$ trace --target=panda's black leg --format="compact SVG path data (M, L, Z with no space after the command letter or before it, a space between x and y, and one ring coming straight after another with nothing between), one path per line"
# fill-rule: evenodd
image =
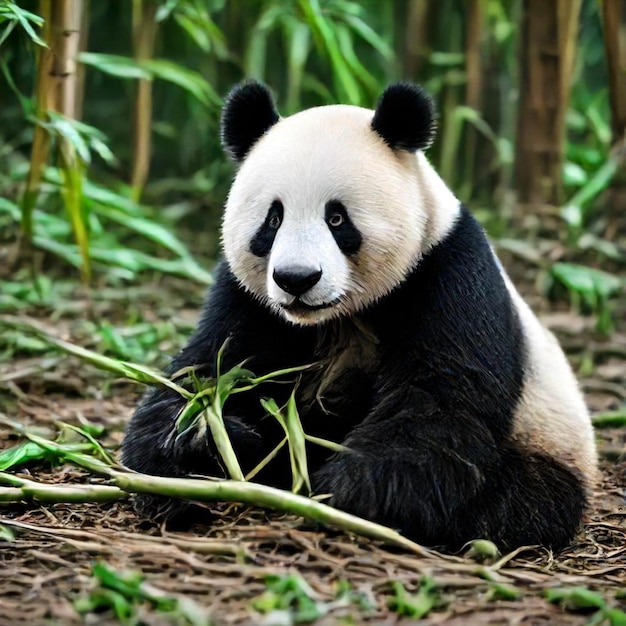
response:
M458 413L451 417L436 410L420 417L400 413L386 419L367 419L350 434L344 443L353 451L336 455L317 474L316 490L320 493L332 493L331 503L339 508L398 529L407 536L423 544L456 549L474 538L489 538L504 550L531 543L559 548L571 541L579 525L585 503L585 494L580 482L568 469L551 459L519 450L513 443L496 442L488 429L475 416Z

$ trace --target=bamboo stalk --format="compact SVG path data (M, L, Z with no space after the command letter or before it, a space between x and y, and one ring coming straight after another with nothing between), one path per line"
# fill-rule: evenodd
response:
M21 254L25 254L32 246L33 231L32 216L40 190L40 185L43 169L48 159L50 140L48 132L41 124L46 119L48 110L54 108L52 81L53 53L49 47L38 47L36 86L35 90L36 116L37 123L35 123L29 170L22 202L21 238L20 242ZM38 11L43 20L41 37L48 45L51 40L51 31L52 9L51 0L39 0Z
M516 183L519 201L537 204L561 204L563 198L562 169L565 147L565 114L568 104L573 64L576 50L579 15L582 0L524 0L522 27L520 98L516 150Z
M151 153L151 138L153 106L152 101L152 81L148 79L138 79L137 86L134 113L133 142L133 157L131 177L131 191L133 200L139 202L143 190L148 179ZM152 0L133 0L133 48L135 60L139 62L151 59L154 55L154 51L157 28L156 15L157 3Z
M76 100L77 86L77 64L76 60L80 47L80 29L82 21L82 0L55 0L53 3L52 22L53 75L55 78L57 95L55 99L56 105L55 110L74 120L77 106Z
M482 97L484 86L484 71L482 59L482 44L484 9L483 0L471 0L469 4L466 29L465 58L466 74L467 78L466 85L465 102L468 107L480 112L482 107ZM479 162L477 153L478 145L478 130L469 124L465 132L465 161L467 168L464 179L468 181L473 181L475 177L476 167Z
M483 0L470 0L468 14L466 32L465 60L467 78L466 87L466 105L476 110L480 110L482 102L483 82L483 72L482 63L481 44L483 28Z
M433 8L433 4L432 0L410 0L407 8L405 32L406 47L404 57L405 69L405 73L408 78L416 79L427 57L430 41L429 36L429 23Z
M77 120L81 120L83 116L84 95L85 87L86 65L82 63L77 63L75 70L76 75L73 118ZM78 25L79 30L77 55L87 51L89 30L90 0L81 0L80 22Z
M83 7L82 0L54 0L52 14L51 43L53 54L53 64L52 71L55 81L55 110L71 119L75 119L77 108L78 77L77 72L77 56L79 52L81 39L80 34ZM89 252L89 235L82 209L82 164L69 137L63 134L59 135L59 149L64 181L62 191L65 205L82 259L81 276L84 283L89 283L91 276L91 266Z
M614 142L616 142L623 138L626 131L626 25L624 19L623 4L622 0L602 0L601 7L605 48L609 77L609 93L612 118L611 122ZM625 33L620 37L620 30Z

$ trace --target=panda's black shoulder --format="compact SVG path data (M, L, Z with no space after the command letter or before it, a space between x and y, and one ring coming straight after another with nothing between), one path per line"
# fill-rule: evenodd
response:
M494 306L490 309L497 314L503 307L506 312L513 307L511 296L504 279L503 270L489 242L485 231L465 205L461 205L458 218L443 240L436 244L421 260L408 278L407 282L419 283L420 287L429 292L438 294L438 304L442 306L463 303L470 305L490 301Z
M523 386L526 357L526 343L520 317L504 280L503 272L482 228L466 207L462 207L458 219L446 237L424 256L402 284L369 312L382 348L405 354L401 368L409 368L425 381L425 386L433 393L481 405L485 412L507 414L509 424Z

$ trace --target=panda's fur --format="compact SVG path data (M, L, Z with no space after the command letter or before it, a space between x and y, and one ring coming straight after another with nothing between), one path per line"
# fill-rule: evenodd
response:
M170 366L171 373L196 365L200 374L215 375L216 354L226 341L223 368L243 363L258 375L313 362L320 365L302 374L297 387L297 400L304 431L343 444L351 450L333 454L314 444L307 449L314 490L340 508L396 528L419 542L453 549L474 538L487 537L507 549L523 544L566 545L574 537L596 474L596 455L590 420L575 379L556 340L538 321L507 278L479 225L430 166L423 153L433 137L434 114L430 98L418 87L404 83L387 88L375 111L342 105L313 108L281 120L266 87L251 81L233 89L223 110L222 138L225 149L240 165L227 201L223 225L224 261L220 264L197 330ZM123 448L123 462L133 469L157 475L224 475L208 432L176 433L175 420L185 401L172 391L158 388L145 397L129 425ZM234 395L225 405L227 430L245 473L255 467L284 437L280 425L263 411L259 398L271 396L280 404L286 402L293 386L267 383L252 392ZM284 487L291 483L286 451L263 469L257 480ZM179 521L193 511L149 497L136 501L144 515L178 512Z

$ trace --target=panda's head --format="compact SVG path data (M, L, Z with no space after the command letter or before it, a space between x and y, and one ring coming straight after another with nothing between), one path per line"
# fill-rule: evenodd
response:
M434 109L430 98L420 87L404 83L390 86L383 94L375 111L353 106L337 105L317 107L280 119L267 87L253 81L235 87L227 98L222 117L222 141L225 149L240 166L226 204L223 225L223 248L231 269L242 285L264 303L294 323L308 325L359 312L398 286L426 252L446 235L458 212L458 202L427 162L422 152L431 142L434 131Z

